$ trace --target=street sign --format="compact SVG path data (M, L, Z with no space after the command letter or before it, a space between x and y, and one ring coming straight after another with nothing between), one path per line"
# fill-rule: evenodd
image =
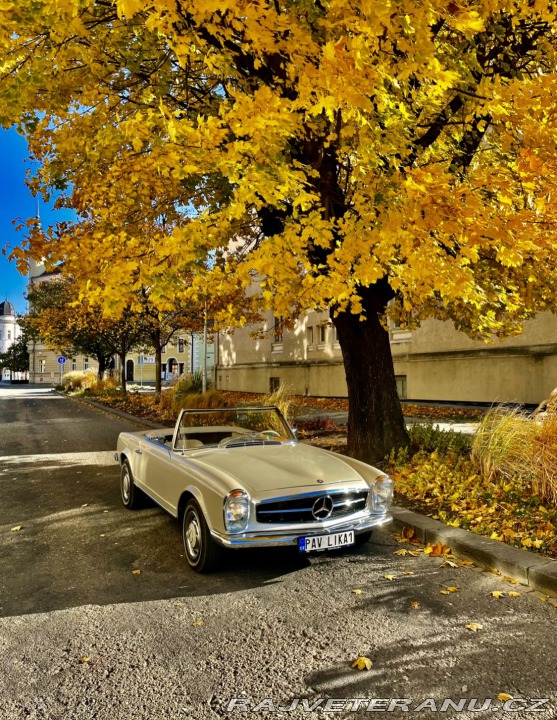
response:
M66 357L62 356L60 356L57 358L57 362L61 365L63 365L65 364L67 360Z

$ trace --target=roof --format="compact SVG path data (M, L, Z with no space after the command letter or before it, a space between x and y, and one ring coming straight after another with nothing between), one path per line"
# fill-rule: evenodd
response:
M0 316L15 316L15 310L13 305L7 300L0 303Z

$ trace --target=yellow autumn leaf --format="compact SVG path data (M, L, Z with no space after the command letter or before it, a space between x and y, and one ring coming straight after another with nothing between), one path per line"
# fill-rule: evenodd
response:
M505 595L505 592L501 591L493 591L490 593L494 598L499 599Z
M418 601L411 601L410 603L411 607L416 608L417 608L421 607L421 603Z
M141 574L141 570L139 569L134 569L133 571L132 569L132 574L137 575Z
M90 658L88 657L83 657L81 658L80 659L80 663L86 663L90 662Z
M459 567L457 566L459 565L455 562L451 560L445 560L445 563L444 561L443 566L447 566L453 568Z
M393 575L384 575L384 578L390 581L394 580L395 578L395 576Z
M356 668L360 670L370 670L373 664L370 658L363 656L358 656L352 664L351 668Z
M451 552L451 548L439 542L432 544L427 544L424 550L425 554L431 557L436 557L449 556Z
M400 556L404 556L408 554L410 552L406 549L400 549L396 551L395 550L394 554Z
M11 528L11 532L16 532L21 530L23 526L19 525Z
M406 570L402 572L404 573L402 574L407 575L412 575L416 574L412 571Z
M203 620L199 619L196 619L192 624L192 626L197 627L203 626L204 624Z
M356 595L360 595L364 592L360 589L357 588L352 590L352 593Z
M499 693L497 697L501 702L505 702L509 700L513 699L513 696L507 693Z
M521 594L518 592L514 591L510 591L507 593L509 597L520 597Z
M476 632L479 630L483 629L483 625L479 623L472 622L464 626L468 629L474 632Z
M185 604L184 603L177 601L179 602L175 602L174 605L176 607L181 607Z

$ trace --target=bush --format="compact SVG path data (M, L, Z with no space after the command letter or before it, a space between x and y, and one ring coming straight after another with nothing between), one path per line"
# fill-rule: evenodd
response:
M292 387L281 382L277 390L267 396L264 400L265 404L278 407L281 412L286 419L289 420L290 409L294 399L292 393Z
M503 408L493 408L482 420L475 437L472 449L472 456L484 476L493 481L500 479L528 482L534 495L543 501L557 502L557 417L552 414L541 416L535 420L520 410Z
M180 403L186 395L194 393L202 393L203 387L203 374L201 370L199 370L192 373L182 375L177 381L174 387L174 395L177 405L181 407ZM210 390L211 384L208 377L207 380L207 390Z
M182 395L178 401L174 392L174 406L178 409L192 409L225 408L229 407L228 401L216 390L209 390L205 393L191 393Z
M78 371L74 371L67 373L62 376L62 384L65 392L69 392L81 389L85 378L85 373Z
M472 448L472 456L478 465L483 475L490 480L496 480L501 477L510 478L531 473L531 459L536 431L536 424L520 410L497 407L489 411L481 421L475 436Z
M408 432L414 450L430 453L435 451L441 454L452 452L462 456L467 456L471 452L472 440L471 436L450 430L446 431L440 429L438 425L434 425L427 423L418 423L409 425Z

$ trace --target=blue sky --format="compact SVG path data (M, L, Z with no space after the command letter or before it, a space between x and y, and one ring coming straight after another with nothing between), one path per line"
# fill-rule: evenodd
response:
M17 232L13 221L19 219L23 221L35 215L37 210L37 199L32 197L25 185L26 170L32 170L32 165L27 159L28 154L26 140L13 129L5 130L0 129L0 158L2 158L2 167L0 171L0 249L7 248L8 253L22 242L25 236L25 230ZM13 262L8 262L7 256L0 255L0 302L7 298L14 304L17 313L24 313L26 309L24 296L27 282L26 278L20 275ZM51 202L48 206L41 198L39 202L41 221L44 227L65 219L71 219L70 211L53 211Z

